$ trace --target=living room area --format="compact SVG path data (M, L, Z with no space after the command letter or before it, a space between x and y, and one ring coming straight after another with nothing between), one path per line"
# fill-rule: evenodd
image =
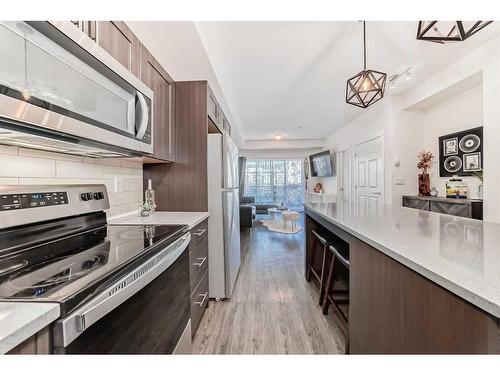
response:
M282 158L276 159L239 156L240 200L240 229L253 228L255 222L262 224L271 231L289 234L294 234L302 230L301 222L304 202L306 198L306 158Z

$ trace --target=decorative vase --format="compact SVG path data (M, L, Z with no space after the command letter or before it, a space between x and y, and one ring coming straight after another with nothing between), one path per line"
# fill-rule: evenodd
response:
M430 175L426 173L427 174L420 174L418 175L419 195L424 196L430 196Z
M438 195L438 192L436 188L437 187L432 187L430 191L430 196L435 197L439 196Z

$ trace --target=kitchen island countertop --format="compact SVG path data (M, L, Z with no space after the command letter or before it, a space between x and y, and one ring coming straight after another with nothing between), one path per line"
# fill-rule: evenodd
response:
M339 203L305 203L306 213L311 212L368 244L402 264L492 315L500 319L500 224L465 218L408 208L385 205L381 212L368 212L349 202Z

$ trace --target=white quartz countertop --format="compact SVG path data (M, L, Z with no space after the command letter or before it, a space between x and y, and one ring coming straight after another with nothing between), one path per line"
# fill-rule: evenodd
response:
M386 205L381 212L370 212L362 210L353 203L307 203L304 207L384 253L399 262L496 317L500 318L500 224L481 221L414 209Z
M188 225L190 230L191 229L201 222L209 217L209 212L176 212L158 211L147 217L142 217L137 213L135 213L124 216L114 218L109 221L110 224L127 225Z
M60 314L59 304L55 303L7 302L0 302L0 354L4 354L35 334L47 326L58 318Z

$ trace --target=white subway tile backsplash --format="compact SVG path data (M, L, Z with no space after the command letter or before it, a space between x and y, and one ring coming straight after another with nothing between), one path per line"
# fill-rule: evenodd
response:
M61 184L103 184L107 187L110 198L110 208L107 216L114 216L138 210L139 205L142 201L143 188L142 173L142 164L135 161L119 159L96 159L14 147L0 145L0 184L46 185ZM114 193L115 177L123 178L123 192Z
M139 176L142 180L142 169L130 168L125 167L109 166L105 166L105 175L106 177L113 176L122 176L128 178L139 178Z
M57 160L56 163L56 172L58 178L65 178L69 177L74 178L104 178L104 166L95 164L88 164Z
M18 147L16 146L14 146L0 145L0 154L5 154L18 155Z
M23 177L19 179L19 184L22 185L62 185L66 184L70 185L75 184L83 184L85 179L69 178L63 178L59 179L55 178L39 178Z
M82 163L84 158L81 156L64 154L60 153L50 152L32 149L24 148L19 148L19 156L28 156L32 157L48 159L61 160L72 161Z
M2 154L0 157L0 177L55 177L55 160L34 158L7 154Z
M103 178L101 179L84 179L84 183L87 184L103 184L105 185L108 192L109 193L114 191L114 179L110 178Z
M125 178L123 181L123 191L143 191L143 182L142 178L140 179L133 179Z
M0 176L0 185L18 185L19 183L19 179L17 178L1 178Z
M121 166L121 159L117 158L103 158L101 159L88 157L84 157L84 163L89 164L95 164L113 166Z

